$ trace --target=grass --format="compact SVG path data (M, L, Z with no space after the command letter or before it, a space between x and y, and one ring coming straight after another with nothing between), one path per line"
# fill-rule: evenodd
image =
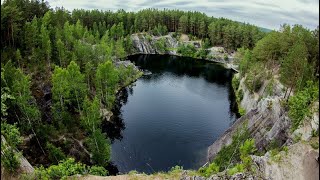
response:
M314 141L310 143L310 144L313 149L319 149L319 143L320 142Z

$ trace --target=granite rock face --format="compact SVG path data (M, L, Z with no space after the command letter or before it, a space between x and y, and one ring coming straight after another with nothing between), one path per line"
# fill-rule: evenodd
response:
M283 86L277 81L273 87L274 91L278 91L276 95L270 96L264 96L264 89L266 85L262 86L258 93L250 93L246 87L244 83L244 79L241 79L239 88L244 92L243 98L240 104L245 109L247 113L243 116L238 119L225 133L221 135L219 139L214 142L208 149L208 161L211 162L223 146L231 144L232 140L232 136L236 134L236 130L246 125L251 137L255 139L256 146L258 150L266 150L266 147L273 141L277 141L278 144L281 145L285 143L289 137L290 121L286 113L281 106L282 92L279 92L279 87Z

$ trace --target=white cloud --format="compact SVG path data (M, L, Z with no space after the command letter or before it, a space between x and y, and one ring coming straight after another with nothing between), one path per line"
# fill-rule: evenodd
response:
M271 29L279 29L280 25L284 23L291 24L300 24L311 29L316 28L319 24L319 1L315 0L284 0L280 1L276 0L268 0L264 1L256 0L244 0L240 1L234 0L187 0L159 0L157 1L151 0L90 0L48 0L51 7L62 6L70 11L73 9L91 9L112 10L123 9L127 11L137 11L146 8L157 8L164 9L162 8L174 9L198 11L206 13L208 16L223 17L242 22L246 22Z

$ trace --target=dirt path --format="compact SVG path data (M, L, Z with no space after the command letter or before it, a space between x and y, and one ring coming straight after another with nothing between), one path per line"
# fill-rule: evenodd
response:
M181 34L180 39L180 41L184 42L185 41L189 41L189 39L188 35L184 34Z

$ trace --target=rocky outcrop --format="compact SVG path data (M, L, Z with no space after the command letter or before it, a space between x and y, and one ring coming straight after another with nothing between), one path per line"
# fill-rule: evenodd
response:
M270 143L275 141L280 145L284 144L289 137L290 121L286 113L281 106L282 96L282 92L278 95L268 96L264 97L264 91L265 85L263 85L259 92L254 94L251 94L244 84L244 78L240 82L240 88L244 93L243 98L241 102L241 106L246 109L247 114L238 119L225 133L208 148L208 161L211 162L223 146L231 144L232 140L232 136L236 134L236 130L246 125L251 137L255 139L256 146L258 150L266 150L266 148ZM282 85L277 81L273 87L274 91L279 91L279 89Z
M262 156L256 156L252 155L253 162L257 165L260 174L266 179L281 179L304 180L314 180L319 179L319 164L316 159L319 157L319 149L315 150L308 143L299 142L289 147L288 152L282 151L278 154L278 159L273 158L269 152Z
M161 36L154 36L144 33L139 33L135 34L132 34L131 37L133 44L134 48L135 48L137 53L146 54L163 54L163 53L167 54L176 55L177 54L175 49L178 47L178 41L174 38L172 37L172 33L167 34L169 35ZM156 43L156 42L160 40L164 41L165 44L168 50L166 52L162 52L157 48Z
M149 54L155 54L156 52L154 47L152 46L151 41L152 39L150 38L149 40L144 34L140 33L136 33L138 34L132 34L131 37L133 44L133 45L138 53Z
M181 55L177 53L177 49L179 45L185 45L189 44L193 45L196 49L201 49L202 45L201 41L189 41L187 35L183 34L181 37L187 37L187 39L183 38L182 38L178 41L177 39L173 37L173 33L169 33L168 35L162 36L153 36L147 33L135 33L137 34L132 34L131 37L132 42L135 49L135 53L140 54L163 54L176 55L178 56ZM226 68L231 69L232 69L238 72L238 66L233 63L234 57L234 53L230 54L228 54L226 50L222 47L213 47L206 49L208 52L208 56L204 59L206 60L220 63L224 64ZM157 48L156 43L156 42L161 40L164 41L167 50L164 52Z
M306 118L304 121L304 123L300 126L292 133L291 138L291 139L295 139L297 137L301 137L301 140L306 141L310 140L310 139L313 135L313 133L315 133L319 131L319 103L318 101L314 103L311 109L312 113L313 112L311 116Z
M20 155L22 156L19 157L20 165L16 171L14 172L16 173L12 173L8 172L1 164L1 179L19 179L19 175L23 173L30 173L34 172L34 168L33 167L24 156ZM4 136L1 135L1 145L5 147L5 146L7 143L4 137ZM17 151L18 150L14 151L17 152Z

